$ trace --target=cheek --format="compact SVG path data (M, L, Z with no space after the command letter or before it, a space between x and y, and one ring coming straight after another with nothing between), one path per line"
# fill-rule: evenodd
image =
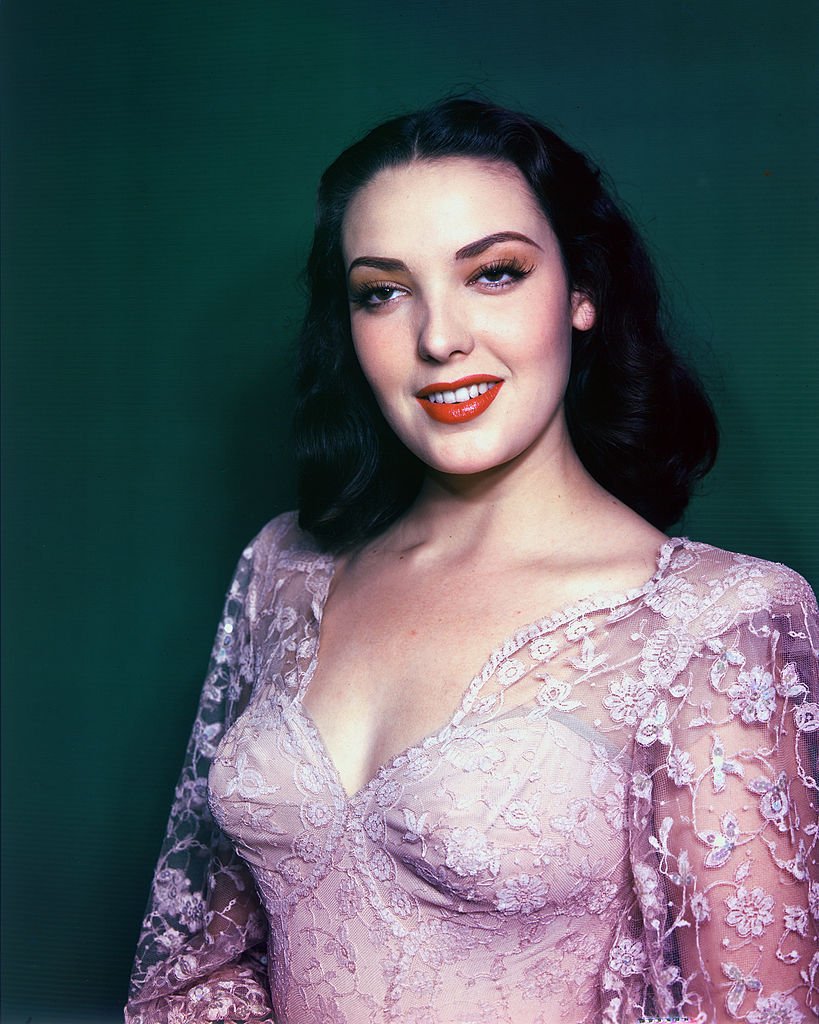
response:
M493 338L496 349L513 371L541 371L545 368L558 372L570 365L572 344L572 328L569 314L564 315L562 310L540 315L530 309L512 317L506 316L485 324L486 335Z
M354 350L363 374L380 403L385 390L389 388L399 376L395 349L377 328L377 325L354 326L352 333Z

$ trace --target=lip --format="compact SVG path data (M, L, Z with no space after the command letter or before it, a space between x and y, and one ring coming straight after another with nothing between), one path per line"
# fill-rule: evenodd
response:
M424 387L416 395L416 400L429 417L439 423L458 424L473 420L486 411L497 396L504 384L501 378L483 375L473 375L454 382L438 383ZM494 383L495 385L483 394L464 402L448 404L439 404L428 401L427 396L432 393L448 390L456 390L460 387L466 387L481 383Z
M494 383L498 384L502 383L502 379L492 375L474 374L459 379L453 382L448 382L434 383L423 388L417 392L416 397L420 399L426 398L430 394L450 390L454 391L461 387L468 387L474 384L487 383Z

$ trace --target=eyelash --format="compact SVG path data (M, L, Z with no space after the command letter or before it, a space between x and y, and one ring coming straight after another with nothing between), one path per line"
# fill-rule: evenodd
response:
M499 275L504 274L509 276L513 280L505 282L486 282L487 286L494 289L499 289L508 287L515 282L528 276L534 268L533 264L526 264L516 256L493 261L480 267L468 283L473 284L483 276L491 274Z
M378 292L390 292L399 290L400 286L388 281L377 281L359 285L350 290L350 300L355 305L370 309L385 305L392 300L384 299L378 302L372 302Z
M502 290L527 277L534 268L534 264L526 264L516 256L492 261L479 267L467 283L471 285L476 284L483 277L489 275L508 275L512 280L505 281L485 282L483 286L493 290ZM395 300L389 298L373 302L378 292L392 292L402 290L402 286L389 281L376 281L359 285L351 290L350 299L354 305L372 310L386 305Z

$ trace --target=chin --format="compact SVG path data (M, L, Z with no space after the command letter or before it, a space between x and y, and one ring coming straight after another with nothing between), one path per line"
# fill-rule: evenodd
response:
M515 459L517 453L460 453L444 456L440 454L424 453L418 452L418 456L430 470L438 474L456 477L477 477L489 473L500 468Z

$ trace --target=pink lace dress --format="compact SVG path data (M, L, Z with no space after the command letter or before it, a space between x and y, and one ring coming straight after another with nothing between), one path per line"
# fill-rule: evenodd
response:
M279 1024L531 1024L631 1022L655 1015L782 1024L811 1020L819 998L816 739L819 728L817 604L805 581L785 567L676 538L663 545L655 574L638 590L583 600L521 629L492 654L442 728L388 762L360 792L348 795L302 702L316 664L321 614L335 564L298 529L291 513L271 522L243 554L230 591L155 877L125 1013L129 1024L274 1020Z

